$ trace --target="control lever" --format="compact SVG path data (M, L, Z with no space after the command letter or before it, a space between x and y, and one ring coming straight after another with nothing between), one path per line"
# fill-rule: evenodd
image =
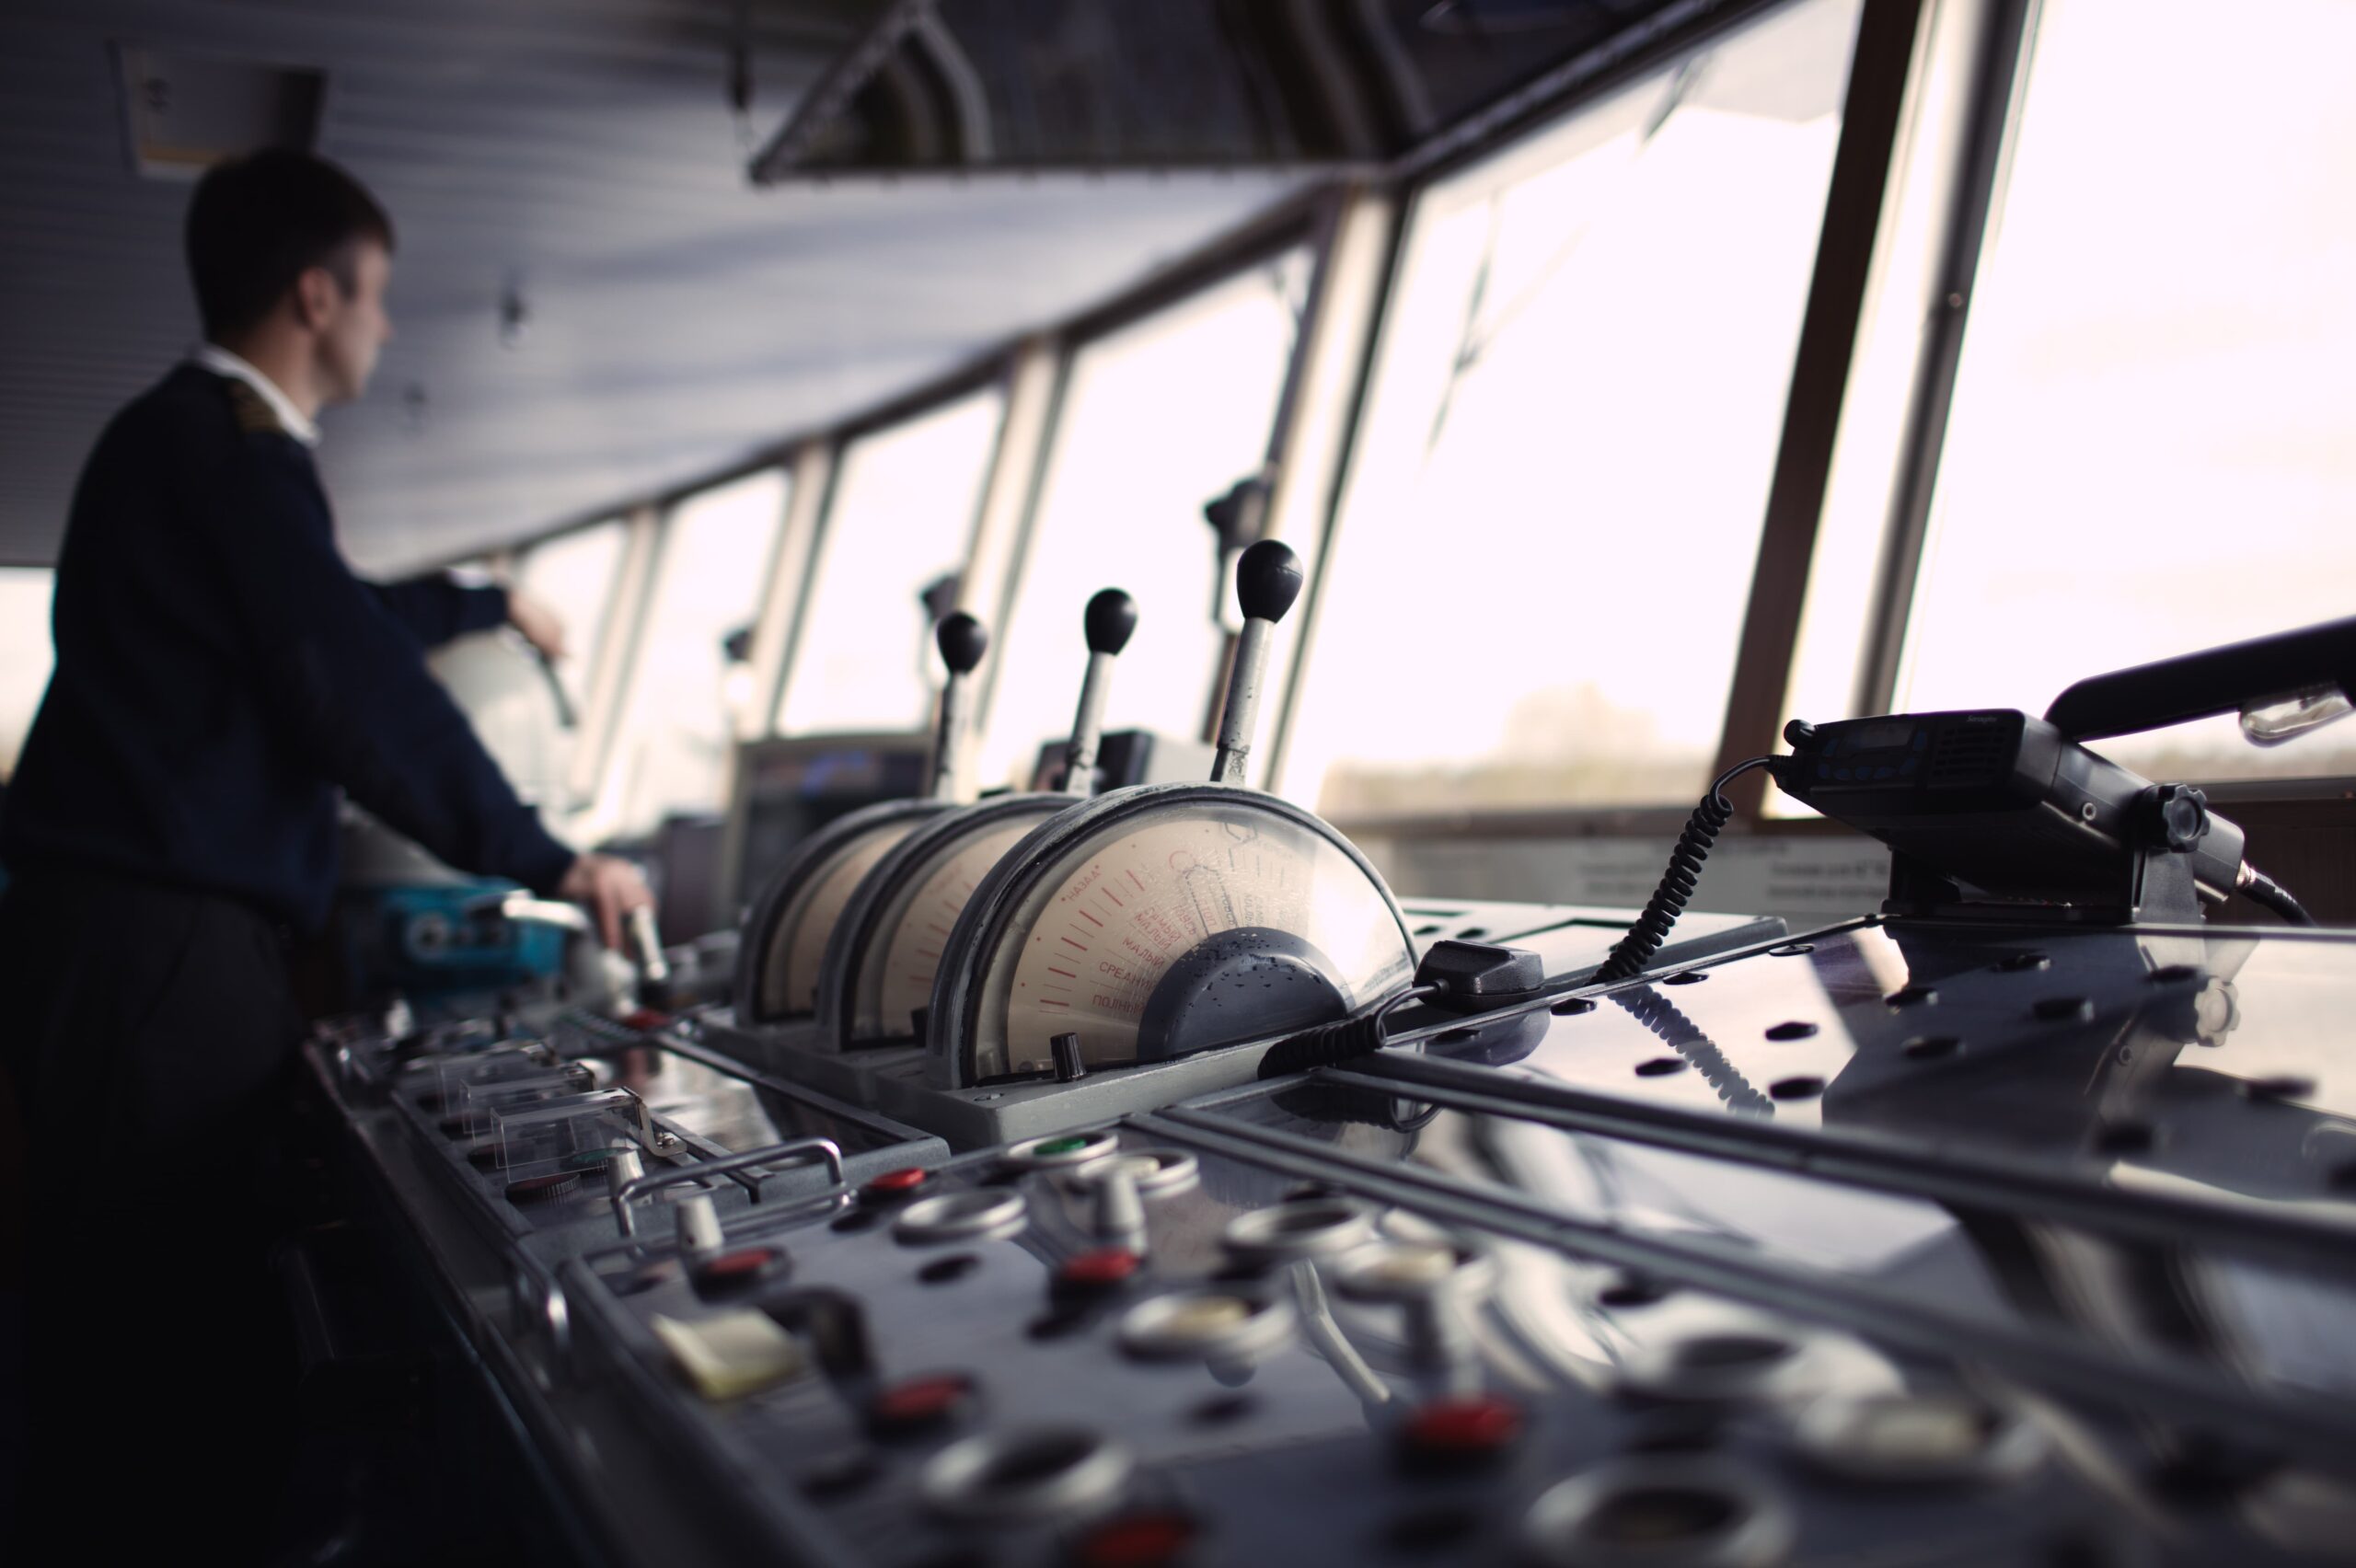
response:
M1151 1159L1122 1155L1084 1178L1091 1188L1094 1201L1091 1223L1097 1238L1141 1256L1146 1251L1147 1222L1138 1170L1140 1164L1149 1170L1157 1168Z
M1243 551L1237 569L1238 601L1246 619L1236 644L1218 734L1212 782L1249 788L1248 758L1253 739L1269 641L1276 623L1290 610L1304 582L1299 556L1278 540L1262 540Z
M949 674L941 694L930 769L929 799L943 801L956 800L964 776L972 698L970 677L987 651L988 635L977 618L961 610L943 617L935 628L935 641Z
M590 917L580 906L565 901L538 899L525 890L518 889L501 896L498 907L501 916L513 922L550 926L576 935L587 935L592 929Z
M1214 626L1226 626L1221 596L1230 561L1261 536L1273 490L1273 466L1238 480L1229 490L1203 504L1203 513L1215 533L1218 569L1210 613Z
M1113 665L1133 635L1138 619L1134 598L1117 588L1106 588L1090 599L1084 614L1084 630L1090 655L1066 759L1062 792L1084 798L1095 792L1097 759L1102 738L1103 716Z
M657 928L653 910L649 906L641 905L630 911L627 918L627 933L633 958L640 971L641 998L651 1003L659 1003L672 975Z

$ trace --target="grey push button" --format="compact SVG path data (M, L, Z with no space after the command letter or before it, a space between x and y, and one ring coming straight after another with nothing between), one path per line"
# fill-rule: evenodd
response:
M1140 1302L1125 1315L1120 1325L1120 1343L1131 1355L1149 1359L1244 1360L1281 1344L1293 1332L1296 1317L1290 1305L1281 1299L1215 1290L1197 1290L1161 1296Z
M1340 1252L1372 1239L1375 1215L1368 1205L1347 1197L1321 1197L1294 1201L1240 1215L1227 1227L1222 1239L1229 1251L1245 1261L1265 1262L1288 1261Z
M1102 1435L1080 1427L1047 1426L987 1434L954 1444L932 1458L919 1476L919 1493L930 1510L949 1519L988 1524L1011 1524L1049 1519L1098 1509L1119 1496L1135 1467L1130 1452Z
M908 1205L894 1223L894 1235L904 1243L918 1245L960 1240L1006 1238L1021 1232L1027 1221L1027 1205L1022 1193L1003 1189L979 1188L925 1198Z
M1820 1392L1827 1377L1821 1341L1766 1325L1739 1324L1715 1331L1687 1334L1644 1348L1623 1364L1619 1379L1624 1390L1646 1398L1678 1402L1741 1403L1792 1401Z
M2042 1462L2047 1448L2042 1432L2017 1414L1961 1393L1890 1393L1858 1397L1828 1396L1814 1402L1799 1416L1795 1434L1799 1448L1820 1468L1850 1482L1894 1485L1987 1484L2020 1479Z
M1539 1497L1525 1517L1524 1537L1531 1556L1540 1563L1585 1568L1772 1568L1788 1558L1796 1532L1792 1509L1762 1475L1729 1461L1664 1459L1623 1460L1606 1464L1556 1484Z

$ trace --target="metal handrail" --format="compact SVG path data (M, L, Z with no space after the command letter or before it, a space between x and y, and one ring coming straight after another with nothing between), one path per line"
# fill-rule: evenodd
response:
M673 1170L645 1174L627 1183L613 1193L611 1203L620 1236L631 1239L636 1239L635 1221L629 1204L663 1188L697 1183L704 1177L721 1175L768 1165L799 1165L823 1160L833 1178L827 1195L849 1189L843 1155L838 1144L827 1137L811 1137L770 1146L713 1161L707 1161ZM759 1183L754 1181L754 1200L758 1202Z

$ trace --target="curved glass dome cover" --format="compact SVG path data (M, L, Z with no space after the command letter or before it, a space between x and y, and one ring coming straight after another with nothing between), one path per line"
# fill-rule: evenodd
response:
M815 1010L823 960L832 933L863 877L924 819L951 808L951 803L932 799L884 801L847 814L803 840L771 876L745 921L732 994L739 1024L773 1023L808 1016Z
M1074 797L1060 794L1006 795L957 809L903 834L868 870L838 914L819 972L815 1008L826 1037L839 1050L908 1043L916 1037L912 1013L929 1004L937 971L949 951L949 938L967 901L1005 854L1041 824L1080 803Z
M1179 783L1119 790L1049 820L1007 852L964 906L932 993L927 1074L935 1088L957 1088L1048 1069L1054 1036L1075 1032L1090 1069L1156 1061L1328 1021L1410 979L1416 961L1405 920L1380 876L1356 848L1313 813L1271 795L1214 784Z

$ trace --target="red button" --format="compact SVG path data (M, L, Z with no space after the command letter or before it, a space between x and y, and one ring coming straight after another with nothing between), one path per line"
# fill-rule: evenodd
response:
M963 1375L948 1374L910 1378L880 1390L870 1401L867 1413L872 1426L885 1435L916 1431L944 1422L956 1413L973 1393L972 1380Z
M1077 1254L1060 1266L1055 1280L1059 1287L1076 1290L1099 1290L1114 1287L1130 1279L1142 1265L1143 1261L1136 1252L1121 1248L1103 1248Z
M1158 1510L1125 1516L1102 1524L1082 1536L1073 1548L1072 1560L1078 1568L1169 1568L1182 1562L1198 1536L1198 1527L1191 1517L1176 1511Z
M1519 1439L1522 1427L1522 1415L1516 1406L1500 1399L1479 1397L1435 1401L1421 1408L1405 1423L1400 1435L1403 1449L1409 1458L1438 1464L1478 1461L1497 1455Z
M581 1178L577 1173L559 1172L518 1180L508 1183L505 1193L510 1201L519 1204L552 1201L572 1195L580 1187Z
M619 1021L629 1028L643 1032L653 1032L662 1030L672 1021L669 1015L650 1009L641 1008L621 1018Z
M780 1255L775 1249L756 1247L739 1250L716 1256L705 1262L698 1271L700 1277L713 1283L737 1283L756 1277L770 1268Z
M866 1196L879 1199L902 1196L923 1185L930 1178L930 1173L923 1168L900 1168L882 1173L866 1182L862 1190Z

